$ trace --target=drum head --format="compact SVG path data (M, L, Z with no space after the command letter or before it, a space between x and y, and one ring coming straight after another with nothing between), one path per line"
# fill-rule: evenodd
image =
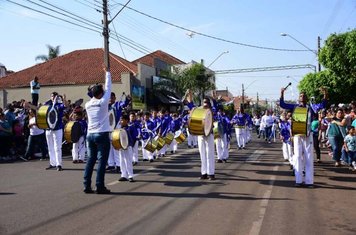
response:
M109 113L109 125L112 132L115 128L116 124L116 122L114 110L110 110Z
M180 136L182 132L183 131L179 130L175 132L174 138L176 138Z
M210 134L212 127L213 122L213 118L212 113L210 109L206 109L206 112L204 122L204 132L205 136L208 136Z
M47 122L48 126L50 129L54 129L57 123L58 119L57 110L55 108L51 108L47 114Z
M128 136L126 131L127 130L123 129L120 128L119 130L120 142L123 149L125 150L127 149L129 144L128 140Z
M71 130L71 140L73 143L77 143L79 141L81 134L81 126L79 122L74 122Z

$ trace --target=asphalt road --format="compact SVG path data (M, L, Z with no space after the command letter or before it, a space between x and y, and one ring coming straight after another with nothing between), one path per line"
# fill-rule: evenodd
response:
M269 144L259 139L255 139L248 145L246 150L237 150L234 141L231 145L229 163L216 163L216 181L198 179L200 175L200 163L198 150L182 148L175 154L151 163L141 161L134 169L136 183L118 182L119 175L115 173L106 173L106 183L113 193L109 195L84 194L82 183L84 164L72 164L70 157L64 157L63 171L44 170L49 161L36 161L0 164L0 234L158 234L234 234L356 234L356 174L350 172L346 167L335 168L330 159L324 152L322 156L323 163L315 165L315 188L295 188L289 167L282 159L280 142Z

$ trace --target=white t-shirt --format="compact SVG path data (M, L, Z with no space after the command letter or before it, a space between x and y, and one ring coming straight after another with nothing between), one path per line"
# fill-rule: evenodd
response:
M43 129L39 129L37 125L36 124L36 119L37 118L33 117L29 120L29 125L33 124L35 125L31 126L30 130L30 134L31 136L35 136L40 135L44 133L44 130Z
M112 85L111 76L110 72L106 72L106 77L103 97L100 99L96 99L95 97L91 98L91 100L86 103L85 106L87 112L88 120L88 134L93 133L109 132L111 131L109 123L109 115L108 108L109 102L111 95L111 87Z
M40 85L37 81L37 85L36 82L33 80L30 82L31 94L39 94L39 89L33 89L33 85L34 87L36 85L37 88L40 88Z

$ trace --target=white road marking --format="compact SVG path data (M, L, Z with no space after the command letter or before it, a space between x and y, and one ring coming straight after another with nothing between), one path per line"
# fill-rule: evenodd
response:
M267 209L268 203L270 199L273 187L274 182L276 179L276 175L272 175L270 178L268 188L264 194L260 204L260 208L258 220L256 220L253 224L249 234L252 235L258 235L260 232L265 214ZM273 171L277 171L279 167L280 166L275 166L273 169Z

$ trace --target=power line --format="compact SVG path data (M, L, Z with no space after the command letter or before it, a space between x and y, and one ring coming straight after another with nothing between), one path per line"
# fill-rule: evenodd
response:
M102 11L94 7L89 5L86 3L84 3L78 0L74 0L77 2L83 5L95 10L96 11L100 13L102 13ZM101 9L100 6L99 8Z
M194 34L202 36L216 40L237 45L254 48L259 49L269 50L280 51L299 52L304 52L309 50L284 49L280 48L275 48L260 46L249 44L238 42L233 41L225 39L210 35L202 33L183 27L169 22L150 15L143 12L127 6L126 8L127 8L135 12L155 20L182 30L194 33ZM124 5L123 4L116 2L116 4L120 5Z

